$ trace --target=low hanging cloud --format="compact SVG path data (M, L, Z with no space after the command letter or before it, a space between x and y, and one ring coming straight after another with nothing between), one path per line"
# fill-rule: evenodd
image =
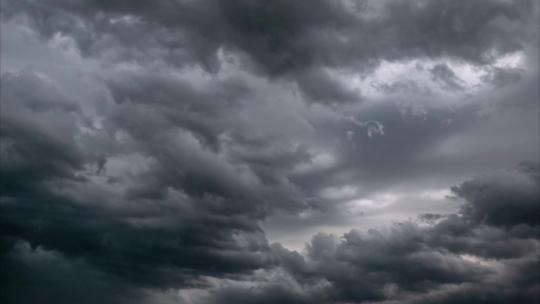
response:
M272 245L273 252L279 257L281 267L295 280L295 284L274 282L258 289L243 289L242 296L235 295L240 292L217 291L215 297L218 301L248 303L262 294L269 293L273 299L284 298L283 303L460 303L473 300L482 303L511 303L516 301L530 303L538 302L538 274L529 270L538 267L540 247L540 222L537 211L540 192L538 181L538 163L525 163L518 169L475 178L452 189L457 198L465 200L460 213L437 216L436 221L426 225L425 216L421 216L418 220L397 223L389 229L363 232L353 230L340 237L325 233L317 234L306 246L305 255L290 251L279 244ZM503 214L512 214L512 218L498 218ZM525 209L530 212L514 212L516 208Z
M415 303L533 303L539 300L539 262L538 117L538 34L539 6L536 1L327 1L117 1L1 0L0 184L0 303Z

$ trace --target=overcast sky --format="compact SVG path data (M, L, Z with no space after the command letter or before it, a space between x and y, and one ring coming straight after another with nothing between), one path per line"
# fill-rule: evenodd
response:
M0 303L200 304L325 303L540 303L539 92L539 1L535 0L173 0L151 1L105 0L1 0L0 207Z

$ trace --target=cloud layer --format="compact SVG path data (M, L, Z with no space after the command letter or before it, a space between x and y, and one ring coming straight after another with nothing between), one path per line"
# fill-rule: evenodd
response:
M118 1L2 0L0 148L0 265L1 301L7 303L466 303L533 303L539 300L540 282L538 271L540 248L538 76L539 6L537 1L325 1Z

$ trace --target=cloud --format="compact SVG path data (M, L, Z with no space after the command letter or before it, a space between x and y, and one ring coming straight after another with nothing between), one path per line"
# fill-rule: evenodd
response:
M437 82L441 83L444 88L450 90L463 90L462 83L461 85L462 80L458 78L454 72L445 64L437 64L430 70L433 79Z
M0 302L207 303L395 303L530 302L538 298L538 275L527 270L538 266L538 164L525 162L513 171L499 170L524 159L535 159L538 154L538 3L534 1L330 1L326 0L294 1L184 1L142 2L116 1L1 1L0 236L0 281L9 291L0 293ZM289 239L296 248L307 242L303 252L285 247ZM448 186L453 184L453 198L446 198Z
M298 77L298 82L299 86L306 96L306 100L311 102L330 103L338 102L338 103L358 101L360 98L360 94L344 87L344 86L329 75L323 71L310 71L304 73Z
M322 67L347 70L366 69L377 65L380 60L430 57L434 58L449 57L481 65L489 64L499 56L522 50L530 34L522 28L534 18L534 1L524 1L514 5L503 1L480 1L469 3L414 1L397 1L380 4L369 1L356 5L349 5L344 1L274 1L270 3L263 1L207 1L201 2L181 1L156 4L127 4L122 1L113 1L109 3L78 1L68 4L53 0L46 4L34 2L13 3L7 0L3 14L8 18L26 15L29 23L44 35L50 37L59 32L72 37L83 54L118 61L161 61L182 67L195 63L210 71L217 71L220 67L219 51L225 49L245 59L243 64L271 77L286 75L297 75L300 88L316 102L331 96L337 101L354 100L352 95L323 74L311 72ZM323 95L320 85L329 88Z
M11 251L2 257L1 264L3 268L0 281L4 287L1 299L8 303L26 302L30 301L39 302L53 300L57 303L71 303L75 301L81 303L124 303L128 301L135 303L143 303L144 294L137 292L115 279L90 267L83 262L79 261L66 260L59 254L39 248L32 249L27 243L22 242L16 244Z
M2 211L1 222L4 239L9 243L24 240L34 246L56 251L69 258L81 259L103 272L120 277L141 286L172 286L195 284L197 276L204 274L224 275L244 272L271 264L266 240L258 225L260 205L247 201L249 194L248 186L231 175L233 169L210 152L205 152L194 138L182 133L176 133L172 145L183 145L185 153L202 153L198 159L190 159L192 165L196 161L197 170L190 172L189 165L176 154L166 155L167 147L163 146L163 156L149 156L151 161L138 172L109 172L109 164L103 158L83 150L80 141L80 126L74 118L79 115L66 100L57 99L45 110L35 105L47 102L50 96L58 97L56 90L31 74L24 74L19 76L7 75L3 82L7 86L2 91ZM184 171L169 170L171 162L178 164ZM96 172L88 166L101 167Z
M474 221L484 221L493 225L509 226L523 224L536 225L540 224L540 207L538 203L539 183L537 163L523 163L518 172L506 172L499 175L482 177L466 182L452 190L459 196L467 200L469 204L465 206L463 212Z
M494 68L489 74L484 77L484 81L493 85L497 87L502 87L511 84L515 83L521 80L522 77L520 69L512 68L506 68L508 69L500 68Z
M536 267L540 248L539 227L536 210L540 196L538 185L538 163L526 163L515 170L472 179L455 188L454 192L465 200L461 213L437 217L438 221L424 227L413 221L400 222L387 230L352 231L340 237L325 233L318 234L307 244L305 256L277 245L272 248L280 258L282 267L294 276L298 283L305 287L327 282L324 296L316 296L324 302L334 303L349 302L392 303L396 302L413 303L458 303L472 299L488 302L505 303L515 300L531 302L538 298L538 283L533 272L527 271L528 267ZM304 297L309 300L312 289L307 288ZM514 211L525 208L527 212Z

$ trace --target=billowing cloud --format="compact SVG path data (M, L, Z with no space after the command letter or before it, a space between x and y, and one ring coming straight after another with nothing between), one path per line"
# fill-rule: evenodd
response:
M418 220L397 223L389 229L364 232L353 230L340 237L325 233L316 234L306 246L304 255L288 250L277 244L272 247L283 268L295 279L295 284L287 284L288 289L280 290L280 285L262 285L261 290L244 290L244 296L238 299L247 299L265 292L271 293L273 298L285 297L284 303L364 303L458 303L471 300L488 303L533 302L538 300L538 274L527 270L538 266L538 255L540 251L539 224L536 210L518 211L524 208L537 208L540 195L538 184L538 164L523 164L519 169L476 178L465 182L453 190L456 196L465 200L459 214L421 216ZM218 300L229 293L220 291ZM522 204L528 207L519 207L515 204ZM252 303L248 301L238 300L242 303ZM503 179L512 176L516 179ZM515 215L508 218L502 215Z
M538 98L538 34L539 6L536 1L348 1L216 1L25 1L1 0L0 215L0 263L1 302L90 303L455 303L467 302L510 303L538 301L539 274L526 270L538 267L538 155L539 151Z

